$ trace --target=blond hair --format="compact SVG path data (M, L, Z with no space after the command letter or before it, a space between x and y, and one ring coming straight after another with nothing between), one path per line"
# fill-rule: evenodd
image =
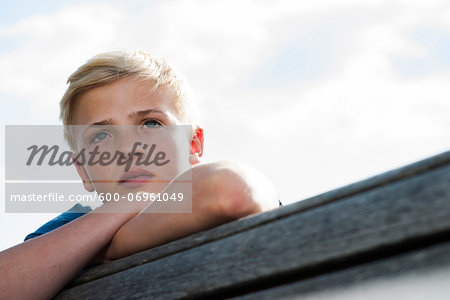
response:
M182 122L192 125L194 131L197 127L195 113L193 109L190 89L184 77L177 73L164 59L158 58L145 51L139 50L131 50L127 51L114 51L97 54L71 74L67 81L69 85L60 102L60 118L64 125L64 135L66 140L71 148L75 149L72 130L66 125L72 125L73 119L73 113L78 99L85 93L95 88L107 85L115 81L126 77L149 81L153 83L153 91L160 87L165 88L174 94L175 98L175 108Z

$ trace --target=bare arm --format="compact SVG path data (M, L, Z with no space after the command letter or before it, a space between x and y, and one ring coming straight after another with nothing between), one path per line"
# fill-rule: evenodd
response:
M100 261L105 262L119 258L183 237L196 232L222 224L241 217L278 207L278 195L269 180L254 170L244 166L229 162L217 162L215 163L201 164L192 168L192 213L151 213L155 206L156 202L120 228L109 245L103 250ZM178 191L169 186L165 191L169 193Z
M101 207L53 231L0 252L0 299L46 299L54 297L78 272L82 270L103 247L108 244L118 229L130 219L136 215L135 213L99 213L110 211L112 207L106 204Z

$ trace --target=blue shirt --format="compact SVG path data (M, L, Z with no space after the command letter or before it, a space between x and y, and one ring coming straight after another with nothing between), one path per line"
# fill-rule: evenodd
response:
M67 211L63 213L46 223L40 227L34 232L29 234L25 237L25 241L32 238L36 237L51 231L60 227L74 220L91 211L93 209L88 206L83 206L78 203Z

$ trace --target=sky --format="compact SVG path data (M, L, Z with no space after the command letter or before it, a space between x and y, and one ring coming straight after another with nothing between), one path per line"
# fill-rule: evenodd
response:
M79 66L96 53L110 50L140 48L164 58L188 79L195 93L205 134L205 160L232 159L245 163L261 171L275 184L283 203L289 204L381 173L450 149L450 2L441 0L413 1L396 0L280 1L243 0L221 1L183 1L132 1L2 1L0 13L0 113L2 128L0 132L0 175L4 183L4 125L21 124L27 125L60 124L58 103L65 90L67 77ZM0 250L13 246L55 215L51 214L16 214L4 212L4 184L0 188Z

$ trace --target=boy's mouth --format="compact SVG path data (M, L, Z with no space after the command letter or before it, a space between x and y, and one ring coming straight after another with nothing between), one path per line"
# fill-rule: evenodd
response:
M119 185L129 188L132 188L141 186L147 183L152 181L152 180L155 175L152 173L142 169L134 169L132 170L127 172L120 177L119 181Z

